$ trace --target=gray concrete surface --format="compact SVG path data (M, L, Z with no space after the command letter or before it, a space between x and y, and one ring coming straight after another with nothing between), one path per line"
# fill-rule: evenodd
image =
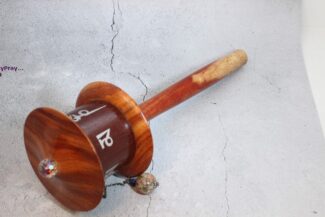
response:
M301 2L294 0L281 1L277 0L194 0L152 1L138 0L112 1L73 1L0 0L0 65L17 67L17 71L10 69L1 72L0 83L0 216L31 216L35 217L74 216L179 216L272 217L276 216L295 217L325 216L325 150L324 141L304 67L299 36L300 32ZM183 104L151 121L155 144L154 166L150 168L159 180L160 186L152 196L140 196L127 187L109 188L109 197L94 210L87 213L73 213L60 206L46 191L38 181L30 166L25 153L22 135L24 119L34 107L49 106L65 111L71 110L80 89L89 82L100 80L109 81L121 87L141 102L199 67L236 48L246 49L249 55L249 63L244 69ZM107 182L115 182L114 177Z

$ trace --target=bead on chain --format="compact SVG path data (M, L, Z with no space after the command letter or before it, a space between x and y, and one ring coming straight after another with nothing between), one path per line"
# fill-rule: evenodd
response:
M144 195L148 195L152 193L159 185L159 184L156 179L155 176L150 173L143 173L143 174L137 177L128 178L122 182L105 185L104 193L103 194L103 198L106 198L107 196L107 189L108 187L117 186L123 186L126 184L128 184L131 188L131 189L140 194Z

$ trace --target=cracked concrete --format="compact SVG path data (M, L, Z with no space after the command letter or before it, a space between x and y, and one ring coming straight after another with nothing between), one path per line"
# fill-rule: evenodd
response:
M1 140L0 173L0 215L4 217L34 217L107 216L194 217L198 216L213 217L218 215L227 217L271 217L275 216L300 217L324 216L325 172L321 165L325 165L325 145L311 95L300 49L300 1L249 0L245 1L210 0L172 1L126 0L122 1L52 1L13 0L2 3L0 48L0 66L16 66L25 70L3 72L0 78L0 136ZM86 84L95 81L108 81L120 87L141 102L193 71L236 48L248 50L249 62L244 68L202 93L154 119L150 123L154 142L155 160L150 169L158 179L160 186L151 196L138 195L128 188L113 188L109 190L107 199L103 200L96 209L89 212L70 212L58 204L45 190L36 177L28 162L23 143L23 123L28 113L38 106L52 107L62 111L72 110L77 95ZM115 178L111 176L109 182L114 182Z
M111 56L110 63L110 67L112 71L112 72L116 73L115 70L114 66L115 52L115 41L119 34L119 26L116 22L116 18L117 14L116 12L118 8L118 10L120 14L118 15L122 16L122 11L120 8L119 1L117 0L112 0L113 9L112 20L111 25L110 26L111 30L114 34L111 40L111 45L110 52ZM116 8L117 6L117 9Z
M229 140L229 139L226 132L225 127L220 114L218 114L219 121L221 126L222 132L224 136L225 141L224 144L222 151L222 155L224 163L224 194L226 206L226 217L229 217L230 205L229 206L228 189L228 170L227 157L225 152L226 152L228 146Z
M117 73L123 74L125 72L117 72L114 65L115 55L116 57L115 50L115 41L118 36L120 32L120 27L116 20L117 16L122 17L123 15L122 10L120 6L119 0L112 0L113 11L112 15L112 19L110 27L112 32L114 33L113 37L111 39L111 45L110 52L111 56L110 63L110 67L115 76L116 72ZM127 73L127 74L138 80L145 89L145 92L142 98L142 102L144 102L148 93L148 88L147 86L141 78L139 73L137 76L130 72ZM118 14L117 15L117 10L120 13Z
M128 74L140 82L141 84L145 89L145 93L144 93L142 98L142 102L144 102L148 93L148 87L145 83L141 78L140 75L137 76L129 72Z
M117 23L116 22L116 15L117 17L116 10L116 6L120 14L118 15L122 16L122 11L118 0L117 1L113 0L112 0L113 8L112 20L111 27L111 31L115 33L114 34L111 40L111 47L110 51L111 55L110 66L111 69L114 74L116 73L116 70L114 66L115 54L115 39L118 37L119 33L119 27ZM141 85L145 88L145 92L142 97L142 102L144 102L148 93L148 87L141 77L139 72L139 74L137 76L130 72L126 73L138 81L139 81ZM149 211L151 204L152 200L152 196L150 195L148 195L149 199L148 205L146 211L146 217L150 216L149 215ZM154 166L154 162L152 161L150 172L152 173ZM123 71L118 73L122 73L123 75Z
M146 212L146 217L149 217L149 211L152 201L152 195L148 195L149 199L149 200ZM153 173L154 167L154 159L152 159L150 173Z
M149 217L149 211L151 204L152 200L152 196L151 195L147 196L149 197L149 201L146 212L146 217Z

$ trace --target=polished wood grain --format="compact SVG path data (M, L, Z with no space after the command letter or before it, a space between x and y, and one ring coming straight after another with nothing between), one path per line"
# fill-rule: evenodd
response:
M247 55L245 51L241 50L236 50L228 55L215 61L201 69L186 77L180 81L169 87L155 96L141 104L140 107L145 117L150 120L169 109L177 105L212 85L219 81L226 76L235 71L245 64L246 64L247 60Z
M247 54L241 50L237 50L197 71L138 106L136 102L125 92L112 84L104 82L93 82L84 87L77 98L76 109L67 114L62 113L50 108L39 108L30 113L25 122L24 133L25 147L31 164L38 178L53 196L64 205L70 209L84 211L92 209L98 205L103 195L105 174L113 174L129 177L137 176L143 173L151 163L153 154L153 141L149 125L147 121L205 89L241 67L247 62ZM57 174L49 178L42 175L37 168L43 159L49 159L57 162ZM111 130L111 138L115 143L104 148L97 136L107 129ZM97 110L92 115L88 115L89 111Z
M134 100L126 93L119 88L112 84L105 82L93 82L84 87L80 93L77 100L76 107L77 107L95 102L105 102L114 106L122 113L131 126L135 141L134 156L130 158L130 160L124 164L119 166L115 171L117 174L128 177L132 177L137 176L141 174L147 169L151 162L153 153L153 142L151 133L149 125L141 110Z
M129 161L134 156L135 142L132 130L132 128L121 112L113 106L109 104L100 102L93 102L93 103L77 107L76 109L68 113L68 114L84 132L90 140L98 155L105 173L112 173L117 166L122 165ZM105 143L105 140L109 141L111 143ZM101 138L102 143L98 139Z
M104 175L100 160L88 137L84 133L67 115L50 108L39 108L30 113L25 123L24 132L25 147L31 164L34 171L37 176L50 193L65 206L73 210L87 211L96 207L102 198L104 187ZM58 166L58 172L54 177L48 178L42 176L38 170L38 165L44 159L48 159L56 161Z

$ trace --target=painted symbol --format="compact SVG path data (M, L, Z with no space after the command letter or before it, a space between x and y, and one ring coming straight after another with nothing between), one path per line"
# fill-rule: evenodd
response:
M90 111L83 109L85 110L79 110L77 114L72 114L68 116L75 122L77 122L81 120L83 116L84 117L88 116L100 110L105 107L107 106L105 105L103 106Z
M105 147L111 147L113 144L113 140L110 135L110 129L108 129L98 134L96 137L102 149L105 149Z

